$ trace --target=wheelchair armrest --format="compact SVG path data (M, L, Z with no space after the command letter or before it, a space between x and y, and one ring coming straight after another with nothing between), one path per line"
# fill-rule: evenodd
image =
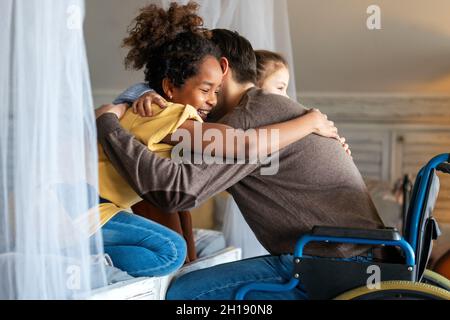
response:
M394 241L398 241L402 239L400 234L397 229L393 228L379 229L363 229L349 228L329 227L325 227L317 226L313 228L312 233L313 236L329 237L338 238L352 238L372 240Z

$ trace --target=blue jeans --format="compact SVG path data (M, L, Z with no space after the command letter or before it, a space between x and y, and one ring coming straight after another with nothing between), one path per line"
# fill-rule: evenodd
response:
M111 258L115 266L134 277L155 277L168 275L178 270L185 262L187 251L185 240L181 235L165 227L147 219L125 212L120 212L102 228L103 239L105 251Z
M168 291L167 296L167 300L233 300L238 290L243 286L254 282L282 284L287 282L292 278L293 262L293 257L289 255L282 256L269 256L261 257L220 265L212 268L201 270L187 274L174 281ZM305 300L307 297L303 287L299 286L293 290L286 292L279 293L265 292L252 292L247 295L246 299L251 300Z
M237 292L242 286L256 282L263 283L284 284L288 282L292 279L294 267L293 255L284 255L282 256L268 256L245 260L221 265L187 274L174 281L168 291L167 296L167 300L234 300ZM286 292L250 292L246 297L247 300L306 300L308 297L304 288L301 284L294 289ZM362 257L355 257L341 260L348 261L368 261L372 258Z

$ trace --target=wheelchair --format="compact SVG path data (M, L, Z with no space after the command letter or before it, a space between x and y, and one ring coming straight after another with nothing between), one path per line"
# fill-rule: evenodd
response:
M327 227L314 227L311 233L300 238L295 247L293 276L289 282L285 284L253 283L240 288L236 295L236 300L244 300L246 295L252 291L275 292L285 292L295 288L301 283L305 288L309 299L316 300L450 300L450 281L445 278L426 269L431 255L433 241L440 236L439 226L432 214L439 192L439 179L436 173L442 172L450 175L450 154L443 154L434 158L419 172L414 185L403 229L403 236L396 228L389 228L376 230ZM357 261L347 261L337 259L305 257L303 253L305 246L313 242L366 245L379 247L396 248L400 259L389 260Z

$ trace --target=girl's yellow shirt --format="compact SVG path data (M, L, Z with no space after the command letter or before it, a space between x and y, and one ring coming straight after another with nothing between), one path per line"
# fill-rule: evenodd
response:
M193 120L203 122L196 109L189 105L184 105L167 103L167 108L163 109L153 104L154 116L150 117L142 117L133 113L130 108L120 122L123 128L129 131L140 141L148 146L149 150L164 158L170 158L171 153L173 146L160 142L167 136L176 132L183 123L188 120ZM101 146L99 144L99 187L100 197L111 202L100 204L100 224L92 227L94 232L103 226L118 213L127 210L142 200L116 170L105 154Z

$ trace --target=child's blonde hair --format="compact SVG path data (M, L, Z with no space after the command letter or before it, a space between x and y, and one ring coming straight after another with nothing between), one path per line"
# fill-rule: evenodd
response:
M278 70L282 68L288 68L288 64L285 58L280 54L275 52L264 50L256 50L255 53L257 60L257 82L258 86L262 86L265 80Z

